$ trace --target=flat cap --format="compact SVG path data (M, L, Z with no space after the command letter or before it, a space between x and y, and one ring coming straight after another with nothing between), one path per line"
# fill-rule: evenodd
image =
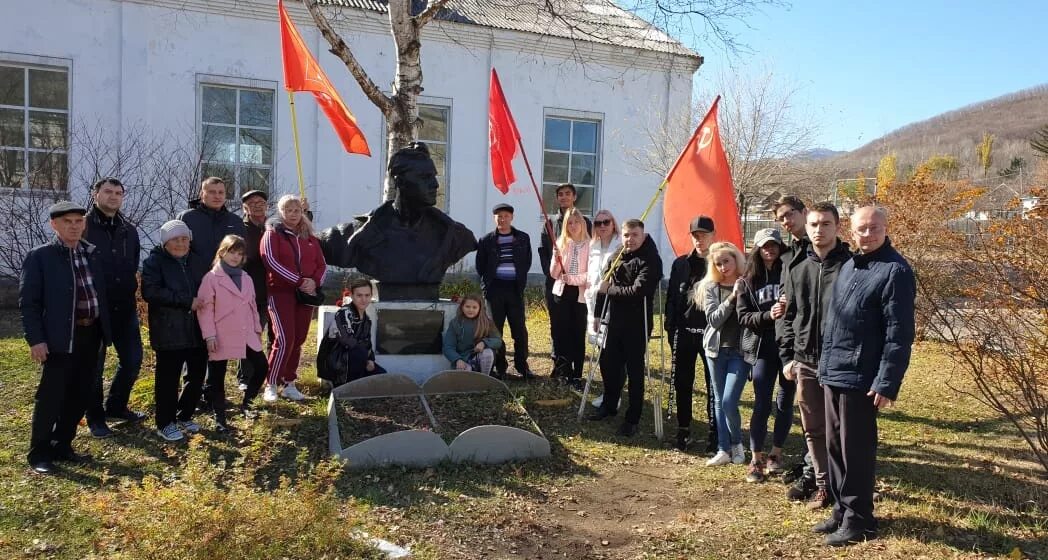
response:
M703 215L699 215L690 222L690 233L701 232L712 232L715 230L714 226L714 222L711 217Z
M69 201L60 201L49 207L49 214L52 219L71 213L76 213L82 215L80 216L86 215L87 211L84 207Z
M242 194L241 199L242 202L247 202L248 199L254 196L260 196L264 200L268 201L268 195L266 192L259 190L251 190Z
M514 207L506 203L499 203L494 206L492 210L492 214L496 214L501 211L506 211L510 213L514 213Z

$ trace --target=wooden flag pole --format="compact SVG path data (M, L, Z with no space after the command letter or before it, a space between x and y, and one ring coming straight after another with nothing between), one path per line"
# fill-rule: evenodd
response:
M300 148L295 105L293 92L288 90L288 96L290 108L291 121L293 134L293 141L295 152L300 196L304 201L306 198L305 187Z
M556 236L553 230L553 226L545 209L543 200L539 191L528 159L519 134L516 139L522 155L526 168L528 174L541 211L544 218L546 233L550 237L554 250L556 247ZM558 250L556 253L558 263L563 271L567 273Z

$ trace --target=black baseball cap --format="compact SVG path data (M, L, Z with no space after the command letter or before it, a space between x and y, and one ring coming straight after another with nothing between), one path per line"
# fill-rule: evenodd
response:
M497 212L506 211L512 214L514 213L514 207L506 203L499 203L494 206L492 210L493 215L499 213Z
M690 233L701 232L712 232L715 230L714 226L714 222L711 217L703 215L699 215L690 222Z
M60 201L49 207L49 214L51 219L53 219L72 213L80 214L81 216L86 215L87 211L84 207L69 201Z
M243 193L241 197L242 202L247 202L248 199L254 196L260 196L264 200L268 201L268 195L266 192L259 190L250 190L250 191Z

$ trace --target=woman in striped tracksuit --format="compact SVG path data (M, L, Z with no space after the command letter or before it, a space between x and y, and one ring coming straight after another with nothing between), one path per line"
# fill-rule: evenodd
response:
M261 241L260 251L266 271L269 310L275 338L269 358L269 373L263 401L276 402L279 393L289 400L301 400L305 397L295 386L302 344L306 341L314 307L297 302L296 291L312 294L321 286L326 265L318 239L314 236L312 224L306 216L302 200L294 195L283 195L277 203L278 214L268 222Z

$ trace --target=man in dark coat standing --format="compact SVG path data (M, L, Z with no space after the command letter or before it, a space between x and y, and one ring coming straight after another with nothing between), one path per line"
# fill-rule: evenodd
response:
M75 453L71 445L79 423L84 414L92 385L99 352L110 341L110 328L104 271L95 247L81 239L85 228L87 210L66 200L49 207L50 225L57 235L54 240L31 249L24 260L19 287L19 303L23 327L32 360L42 365L40 381L35 395L28 459L31 469L38 474L51 474L57 471L53 461L86 462L90 457Z
M855 211L851 218L852 233L859 250L841 269L825 321L818 375L824 391L829 483L835 502L831 517L816 526L814 531L827 534L825 544L832 546L848 545L877 537L877 522L873 514L874 479L877 447L877 412L895 401L910 360L915 333L914 306L916 288L915 277L908 263L892 246L887 236L887 213L882 207L866 206Z
M532 376L527 361L529 354L523 295L532 261L532 248L528 234L513 227L514 209L510 204L501 203L494 206L493 213L496 229L480 238L476 254L475 267L480 278L481 287L496 327L501 335L507 318L514 342L514 363L517 373L526 379ZM502 344L496 353L494 367L496 376L505 377L507 373L506 345Z
M629 403L624 420L617 432L619 436L630 437L636 434L644 401L644 367L645 351L653 325L653 300L662 276L662 262L654 241L645 233L643 221L632 219L623 223L621 257L609 262L610 280L603 282L599 289L598 308L603 308L605 297L608 301L606 336L600 358L600 365L605 387L604 398L601 407L588 417L593 421L616 415L624 383L628 380ZM607 269L602 276L607 277Z
M269 319L267 297L266 272L260 252L260 246L266 223L268 206L268 194L260 190L251 190L241 196L243 215L244 236L246 248L242 268L252 280L256 296L256 305L262 326L267 331L267 351L271 351L274 337ZM238 381L244 391L247 387L247 382L251 376L245 369L251 367L247 360L241 360L237 373Z
M106 418L135 422L144 419L146 414L129 409L128 404L132 388L139 375L143 356L143 350L136 298L138 283L137 276L140 260L140 239L138 230L120 211L124 200L125 188L118 179L109 177L98 180L91 188L94 204L86 216L86 231L83 238L95 247L104 272L112 331L112 342L118 358L117 366L110 386L108 398L103 401L103 381L106 353L104 347L98 358L94 385L86 413L88 426L92 435L99 438L109 437L113 433L106 423Z

